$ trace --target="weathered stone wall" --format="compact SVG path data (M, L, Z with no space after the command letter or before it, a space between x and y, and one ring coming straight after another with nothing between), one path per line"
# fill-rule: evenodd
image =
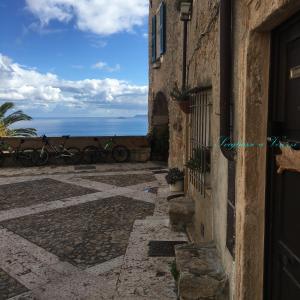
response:
M227 206L227 161L221 153L218 144L220 136L219 133L219 118L220 114L219 101L219 30L219 1L215 0L202 0L193 2L193 15L189 26L188 75L188 81L191 86L212 86L211 125L212 154L211 159L211 191L207 193L205 198L193 189L190 189L193 193L195 200L196 219L195 230L196 241L200 242L214 240L220 255L225 270L229 278L230 290L230 298L234 298L234 276L233 259L226 246ZM239 88L234 85L234 93ZM200 226L204 227L204 237Z
M111 138L113 138L116 144L123 145L127 147L130 151L130 161L137 162L144 162L150 160L150 146L147 137L143 136L133 136L111 137L103 137L99 136L101 137L96 137L98 141L95 141L95 137L71 137L67 140L65 144L66 148L71 147L75 147L82 150L87 146L94 145L92 146L104 145ZM24 139L23 138L24 142L21 147L22 149L29 148L37 149L43 147L42 139L39 137L29 137ZM4 142L5 145L8 145L14 149L18 148L20 144L20 138L9 137L5 138L1 138L1 142ZM50 143L57 146L66 141L61 137L49 137ZM4 166L14 166L15 162L9 158L9 153L5 152L5 156L7 156Z
M212 103L211 127L212 142L211 191L204 200L191 185L186 186L195 201L195 242L214 240L219 251L224 268L229 278L231 299L263 299L264 247L266 159L266 148L239 148L237 155L236 194L237 211L236 216L236 261L235 264L226 246L227 206L227 183L228 179L227 162L218 148L219 134L219 47L219 0L194 0L192 18L189 24L188 35L188 82L191 87L202 86L212 86ZM241 142L266 143L267 133L268 99L270 56L270 38L272 30L300 10L300 0L233 0L233 83L232 98L234 105L234 140ZM169 93L176 81L181 85L182 59L182 39L183 25L175 8L175 0L166 0L167 6L167 51L161 59L161 68L154 69L150 59L150 84L149 101L150 121L153 96L160 90L164 91L169 99L170 129L170 151L169 166L184 167L188 144L188 132L189 116L182 113L175 103L170 100ZM160 0L152 0L151 16L160 4ZM201 236L200 226L204 224L206 236Z
M237 123L238 133L238 140L266 144L269 94L270 62L270 43L272 30L284 22L290 17L300 10L300 2L296 0L273 0L246 0L239 4L244 13L240 21L245 27L242 37L238 42L239 49L237 59L240 88L236 97L238 113ZM263 299L264 255L265 223L265 194L266 172L266 147L261 148L240 148L237 155L236 200L237 205L236 220L236 285L235 289L236 299Z
M232 269L233 261L231 256L226 248L227 167L227 162L221 154L218 146L219 132L219 9L219 0L199 0L193 2L193 9L192 18L188 26L188 47L187 51L188 83L189 87L200 87L212 86L212 92L211 137L213 146L212 153L212 177L211 184L213 188L205 199L191 186L186 186L195 201L195 213L194 236L195 241L199 242L215 240L227 273L232 280L230 281L233 286L233 273ZM181 86L183 39L183 24L180 20L179 12L175 9L175 1L166 1L167 5L167 51L161 59L160 69L154 69L150 58L150 86L149 109L151 117L152 98L160 89L165 92L169 100L170 128L170 149L169 166L183 168L187 158L189 138L188 133L189 115L184 114L178 107L177 103L171 100L169 95L176 81ZM160 4L160 0L154 0L150 13L154 13ZM205 235L200 234L203 227ZM151 31L150 33L150 46L151 44Z
M183 167L184 143L184 135L185 121L184 114L170 98L170 93L176 81L181 84L182 52L181 50L182 46L182 27L180 22L178 22L178 13L175 6L175 1L166 1L166 12L167 16L166 33L166 45L167 49L165 54L158 60L156 64L152 63L151 52L151 48L149 52L149 116L150 124L149 129L153 128L153 124L151 121L153 118L153 109L155 96L158 92L162 92L166 97L169 104L169 121L170 137L169 162L170 166L177 166L181 168ZM161 2L160 0L152 0L152 8L150 5L150 16L156 13ZM149 19L149 42L151 46L151 16Z

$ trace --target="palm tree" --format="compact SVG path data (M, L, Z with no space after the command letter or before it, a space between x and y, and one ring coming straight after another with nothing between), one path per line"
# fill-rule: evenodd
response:
M6 102L1 105L0 106L0 137L8 136L12 136L16 137L19 136L23 137L32 136L36 136L37 134L36 129L32 128L20 128L16 129L9 127L13 124L20 121L25 121L32 120L32 118L20 110L15 111L10 114L6 115L8 111L15 108L15 107L14 103L10 102Z

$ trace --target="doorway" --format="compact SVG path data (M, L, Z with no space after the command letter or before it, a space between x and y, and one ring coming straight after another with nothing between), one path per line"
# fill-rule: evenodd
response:
M268 168L266 215L265 288L265 299L272 300L300 300L300 172L286 170L281 174L277 173L276 156L282 154L282 148L278 147L278 142L285 147L292 148L293 155L300 150L300 13L273 31L272 39L272 51L271 74L269 118Z
M151 122L151 160L159 161L163 161L167 162L169 155L169 113L168 102L166 97L164 93L160 91L155 96L153 103Z

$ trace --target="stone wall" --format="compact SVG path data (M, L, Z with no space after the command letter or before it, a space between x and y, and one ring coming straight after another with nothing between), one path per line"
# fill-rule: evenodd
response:
M180 47L182 38L181 37L181 25L178 21L178 13L175 6L175 1L166 1L166 12L167 16L166 33L166 45L167 49L165 54L154 64L152 63L151 48L149 52L149 116L150 124L149 128L150 130L154 127L153 120L156 116L153 112L155 96L160 92L161 92L165 95L168 102L169 116L170 143L169 156L169 162L170 166L176 166L183 167L183 161L184 147L183 143L184 137L185 120L184 115L178 108L176 104L171 101L170 97L170 93L176 81L180 83L181 74L179 70L181 69L181 54ZM157 13L161 1L157 0L154 0L150 6L150 16ZM151 46L151 16L149 19L149 26L150 30L149 35L149 42Z
M214 240L230 283L230 299L263 299L265 201L266 161L266 148L256 149L239 148L237 154L236 197L237 208L236 213L236 262L226 247L228 163L221 153L218 145L219 139L219 118L220 114L219 103L219 0L194 0L192 16L188 29L188 82L190 87L204 86L212 86L212 104L211 127L212 143L211 190L205 200L186 179L186 190L195 200L195 227L194 238L196 242ZM272 30L300 10L300 0L233 0L233 82L232 97L234 117L234 140L242 142L266 143L269 93L270 39ZM151 123L153 100L157 92L162 91L166 94L169 104L170 149L169 166L183 168L186 161L188 150L190 116L183 113L170 98L170 92L176 81L181 85L182 63L182 38L183 26L173 0L166 0L167 8L167 52L154 64L150 63L149 111ZM153 0L150 9L150 15L156 12L161 0ZM200 228L204 225L206 236L201 235ZM151 31L149 41L151 46Z
M71 137L66 141L65 147L75 147L82 150L87 146L93 145L97 147L98 143L103 145L111 138L113 138L116 144L125 145L130 151L130 161L135 162L145 162L150 160L151 149L148 141L147 137L143 136L132 136L110 137ZM23 138L24 142L22 145L22 148L32 148L37 149L42 147L43 143L41 137L31 137L27 138ZM20 144L21 138L6 137L8 138L1 138L1 142L10 145L13 149L17 148ZM51 144L55 145L59 145L66 140L62 137L49 137ZM14 164L13 160L6 159L5 166L13 166ZM10 155L7 153L7 158ZM97 138L98 141L94 140Z
M186 189L195 201L195 220L193 238L196 243L215 241L227 274L228 274L232 288L234 283L233 260L226 246L227 186L227 161L222 155L218 146L219 134L219 10L219 0L199 0L193 2L192 18L188 26L188 38L187 59L188 73L187 77L189 87L203 87L212 86L211 134L212 146L212 167L211 182L212 190L207 191L208 196L204 199L196 189L186 180ZM184 166L187 160L187 155L189 148L189 130L190 116L181 111L177 103L171 100L170 93L176 81L181 87L182 67L183 35L183 23L176 8L175 1L167 0L167 51L160 59L160 67L152 63L149 56L150 66L149 111L151 116L154 96L157 92L162 91L166 93L169 103L170 152L169 159L169 166L183 168L188 172ZM160 4L161 0L154 0L152 3L151 14L155 13ZM150 33L150 46L151 44L151 31Z

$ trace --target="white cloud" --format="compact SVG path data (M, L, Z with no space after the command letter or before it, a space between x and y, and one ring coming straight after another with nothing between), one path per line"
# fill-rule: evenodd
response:
M57 75L50 73L43 74L34 69L26 67L12 61L9 57L5 56L0 53L0 101L13 101L18 105L24 109L38 108L42 109L55 110L57 106L69 108L76 107L84 110L91 111L95 109L109 109L122 110L120 109L134 110L139 109L145 111L147 106L147 95L148 87L135 85L131 84L126 81L109 78L103 79L87 79L75 81L60 79Z
M93 69L97 69L109 72L113 72L120 71L121 67L119 64L117 64L113 67L109 66L107 63L100 61L98 62L92 66Z
M47 25L52 20L57 20L61 22L68 22L74 20L79 30L90 32L101 35L110 35L118 32L127 31L132 31L135 26L141 26L144 22L148 13L148 0L112 0L108 1L104 0L26 0L27 7L34 15L38 17L43 26Z

